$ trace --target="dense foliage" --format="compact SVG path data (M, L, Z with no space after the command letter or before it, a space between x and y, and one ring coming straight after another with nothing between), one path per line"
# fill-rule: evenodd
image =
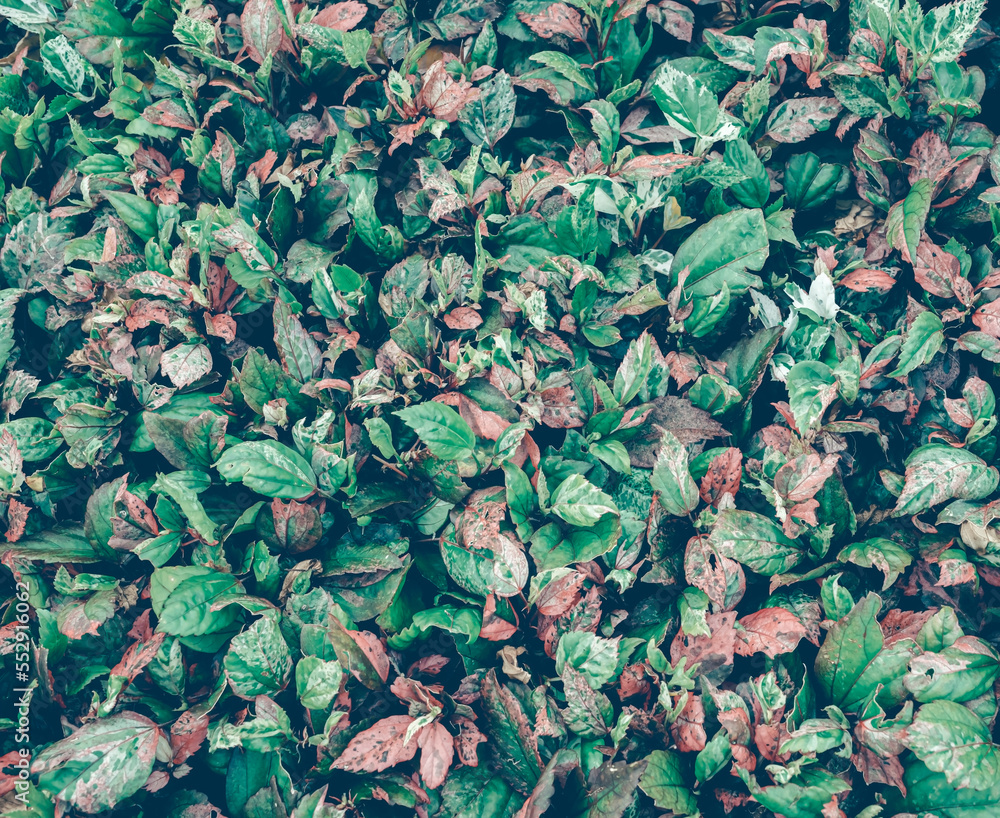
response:
M996 389L1000 383L1000 148L996 147L1000 50L984 0L922 8L915 0L731 2L684 0L385 0L297 3L286 0L1 0L0 416L0 653L9 706L0 722L0 811L15 818L107 813L165 818L576 816L994 817L1000 813L1000 752L992 742L1000 667L1000 504Z

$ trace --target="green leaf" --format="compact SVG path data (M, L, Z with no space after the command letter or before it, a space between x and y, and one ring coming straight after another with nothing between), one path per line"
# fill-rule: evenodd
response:
M104 195L114 208L120 218L145 242L157 236L157 216L158 208L156 204L144 198L134 194L111 191L104 191ZM96 0L97 3L104 3L108 0ZM84 3L74 5L74 9Z
M653 341L648 332L644 332L638 339L632 341L619 367L614 379L613 390L615 398L621 406L627 405L639 392L643 388L652 368L652 355Z
M923 704L907 731L906 746L933 771L943 773L948 783L958 788L971 788L975 790L989 790L1000 778L1000 753L992 741L989 728L968 707L944 700Z
M882 588L883 591L891 587L914 559L905 548L893 541L882 537L877 537L846 546L838 556L838 560L869 568L876 568L884 573L885 577Z
M606 515L617 515L618 511L611 497L598 489L579 474L572 474L560 483L550 498L550 512L572 525L581 526L593 526Z
M888 374L888 377L901 378L906 376L915 369L930 362L944 343L943 323L939 317L932 312L926 310L917 316L906 333L899 355L899 365L896 370Z
M699 502L699 491L689 471L687 450L670 431L664 430L661 437L660 448L650 482L653 488L657 491L660 504L672 516L685 516L694 510Z
M997 488L1000 477L996 468L989 465L970 451L942 444L928 444L913 451L906 460L905 482L892 515L897 517L918 514L946 500L957 499L973 500L987 497Z
M683 815L692 815L698 813L697 800L687 784L688 777L684 772L678 755L667 751L656 750L646 757L647 765L639 781L639 787L653 799L657 808Z
M667 62L657 73L651 92L669 125L689 137L695 137L720 139L725 137L734 138L738 135L738 130L727 122L720 123L720 109L715 94L704 84Z
M925 652L912 660L903 684L918 702L927 702L942 699L959 702L967 702L989 691L1000 673L1000 658L995 650L985 642L974 637L962 637L953 644L936 653Z
M818 208L836 195L846 191L849 180L849 173L843 165L821 163L819 157L812 153L803 153L792 156L785 165L784 183L787 202L795 210L808 210Z
M827 700L848 712L856 711L880 685L886 688L900 683L908 661L918 650L911 640L899 640L889 648L883 649L884 640L881 628L876 618L883 602L875 593L869 593L851 609L849 613L831 627L819 650L815 663L818 686Z
M685 297L707 297L716 295L725 283L733 295L744 294L748 289L762 287L762 281L758 276L750 274L747 270L760 270L768 258L769 246L763 213L755 209L740 209L714 218L694 231L680 247L674 257L670 273L675 284L682 269L688 269L688 274L683 287Z
M476 443L476 438L470 427L454 409L440 402L429 401L406 408L393 413L399 417L413 430L434 456L444 460L458 460L472 457Z
M917 259L917 249L931 205L934 182L928 178L918 178L911 186L910 190L904 200L893 205L886 221L886 235L891 246L898 250L905 251L904 256L910 259Z
M819 428L826 410L837 396L837 380L832 370L827 364L816 361L804 361L794 365L789 371L786 380L790 405L796 426L802 435Z
M229 605L213 611L212 606L243 594L243 588L234 576L203 566L178 566L157 569L152 574L150 582L150 596L153 610L158 620L157 629L169 634L179 636L200 636L219 632L229 627L239 616L239 606Z
M506 71L501 70L490 79L479 86L479 97L463 107L458 114L458 120L463 133L472 144L487 147L492 151L500 140L510 129L514 122L516 99L512 79Z
M265 614L248 629L234 637L226 654L223 664L229 683L236 694L247 700L259 695L273 696L284 688L290 677L292 669L292 656L277 624L277 617L271 614Z
M530 792L539 778L541 767L536 738L520 704L507 687L498 683L495 670L490 670L483 679L481 687L482 703L497 759L500 763L499 770L505 779L518 791L526 794Z
M757 573L769 576L787 572L802 559L802 552L794 541L785 536L780 527L763 515L747 511L728 509L721 513L710 535L711 542L721 556L736 560Z
M601 638L589 632L572 631L563 635L559 640L556 652L556 672L562 675L566 666L570 666L582 674L590 686L596 690L616 678L619 658L619 640Z
M145 716L127 710L113 715L87 723L68 737L54 743L37 753L32 760L31 771L38 776L38 786L60 803L70 805L89 815L109 811L146 785L152 772L162 734L156 724Z
M943 773L935 773L918 761L907 766L902 780L906 789L906 807L917 814L938 815L944 818L994 818L1000 808L1000 781L995 780L989 788L982 790L975 790L971 788L958 788L949 783Z
M286 371L300 383L305 384L320 372L323 364L322 354L317 344L304 329L298 317L293 314L289 305L279 298L274 307L274 323L275 343Z
M226 450L214 466L226 482L241 482L252 490L269 497L295 499L301 499L310 495L316 490L316 476L307 461L295 451L275 441L265 440L237 444Z

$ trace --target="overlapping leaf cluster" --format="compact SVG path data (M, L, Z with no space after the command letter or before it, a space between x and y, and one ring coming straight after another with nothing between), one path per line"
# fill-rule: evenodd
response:
M1000 152L994 132L1000 49L985 0L921 7L916 1L476 0L249 0L2 0L0 80L0 411L3 688L25 687L12 659L30 655L30 784L25 783L16 710L0 721L2 814L18 818L87 814L251 818L737 815L980 818L1000 813L1000 754L992 739L998 709L1000 546L996 392L1000 359Z

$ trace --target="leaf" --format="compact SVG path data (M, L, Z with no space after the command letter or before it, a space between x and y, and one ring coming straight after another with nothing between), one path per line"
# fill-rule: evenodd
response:
M747 656L762 652L770 658L795 650L800 640L807 635L805 625L787 608L774 607L765 609L741 618L738 622L737 637L735 649L738 654Z
M697 800L686 784L688 777L684 773L679 757L674 753L656 749L646 759L646 767L639 781L639 787L654 800L656 807L683 815L692 815L697 813Z
M551 512L571 525L584 526L593 526L606 515L617 515L618 511L612 499L587 481L582 475L572 474L560 483L550 498Z
M671 432L664 430L661 439L661 445L651 479L651 485L657 491L661 506L672 516L685 516L697 507L699 500L699 491L689 471L687 450Z
M911 261L916 258L917 250L930 208L933 190L933 181L922 177L913 183L906 197L892 206L886 222L886 235L891 245L902 252L904 259Z
M883 591L892 586L900 575L912 562L913 558L905 548L889 539L879 537L846 546L837 558L842 562L849 562L863 567L876 568L884 573L885 579L882 587Z
M842 106L834 97L808 97L786 100L777 106L770 115L766 124L766 135L778 143L798 143L820 132L826 131L841 112Z
M674 283L680 270L687 269L689 273L682 286L686 298L713 296L726 284L733 295L745 293L748 289L762 287L761 278L746 271L761 269L768 257L769 246L761 210L739 209L714 218L687 238L675 254L672 266Z
M482 700L490 735L495 739L492 748L500 762L499 770L506 780L518 791L527 794L533 788L541 773L541 763L535 738L521 706L508 689L497 682L495 671L490 670L483 679L481 690Z
M616 373L613 388L614 395L620 405L627 405L641 390L652 368L653 346L652 338L645 331L640 337L631 343Z
M402 715L383 718L372 727L362 731L353 737L341 754L333 763L334 768L352 772L379 772L409 760L415 756L418 748L416 739L406 740L407 731L415 719Z
M160 368L175 386L180 387L187 386L199 380L210 372L212 367L212 357L209 348L203 344L182 344L164 352L160 359Z
M243 594L243 588L234 576L203 566L178 566L157 569L153 572L150 582L150 596L153 611L158 619L157 629L175 636L198 636L220 632L236 621L238 608L230 605L213 610L213 606Z
M301 499L310 495L316 490L316 476L304 458L293 450L275 441L267 440L240 443L227 449L214 465L221 477L228 482L241 482L252 490L269 497L293 499Z
M670 126L680 132L685 136L707 138L715 136L720 122L720 112L717 99L710 89L703 84L698 83L692 76L667 63L658 71L652 90L652 95ZM738 134L734 131L730 138L734 138Z
M516 103L516 96L511 78L506 72L501 70L493 77L479 86L479 96L467 104L459 111L458 120L463 133L470 142L494 150L498 142L508 133L514 122Z
M231 686L238 696L249 700L260 695L272 696L284 689L292 673L292 656L273 616L265 615L256 620L251 627L234 637L224 659L225 672Z
M476 442L476 438L469 426L454 409L444 404L433 401L408 407L393 413L404 421L417 435L435 457L447 460L455 460L472 457Z
M110 0L83 0L70 7L58 28L62 34L75 43L78 50L88 61L104 66L111 66L115 41L119 42L125 64L133 68L145 61L145 54L155 54L171 31L172 15L168 7L159 6L157 15L140 14L130 23L116 8Z
M899 354L899 365L895 371L888 373L888 377L904 377L917 368L930 362L941 347L944 341L942 320L933 313L928 311L919 314L908 329Z
M827 364L816 361L804 361L794 365L789 371L786 377L790 405L798 430L803 434L816 429L821 423L826 410L837 397L837 380L832 370Z
M876 617L883 603L875 593L869 593L851 609L849 613L831 627L817 654L815 668L820 689L829 701L847 711L856 710L879 685L887 686L899 679L916 647L907 645L905 640L883 650L884 638Z
M420 771L421 776L426 786L432 789L439 789L444 783L454 756L454 741L447 729L440 722L436 721L424 726L417 735L417 742L421 750Z
M969 451L940 444L928 444L913 451L905 461L906 471L903 489L897 500L893 516L901 516L918 514L942 502L952 499L979 499L987 496L996 490L1000 476L996 468L989 466L981 459Z
M723 556L737 561L759 574L769 576L786 572L799 563L803 555L794 541L785 536L781 529L766 517L753 512L728 509L721 512L710 534L711 545Z
M922 705L907 732L906 746L931 770L943 774L948 782L957 788L970 788L981 791L988 790L995 784L1000 773L1000 753L992 742L989 729L974 713L964 706L948 701L936 701Z
M291 313L291 308L285 302L279 299L275 304L274 321L275 343L285 370L300 383L307 383L320 372L323 362L322 356L318 346L305 330L298 317Z
M50 745L34 756L31 766L32 773L38 776L39 787L60 802L71 806L87 814L97 814L114 808L145 785L153 769L158 745L162 735L156 724L138 713L124 711L89 723L67 737Z

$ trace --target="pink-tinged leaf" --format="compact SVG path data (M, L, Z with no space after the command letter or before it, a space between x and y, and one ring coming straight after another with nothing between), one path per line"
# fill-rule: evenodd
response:
M698 163L699 160L694 157L681 154L665 154L663 155L647 155L635 157L626 161L615 174L629 182L633 182L669 176L685 168Z
M582 588L586 577L578 571L574 571L551 580L540 592L535 602L538 612L544 616L559 617L566 613L579 603L583 597Z
M343 2L338 2L324 8L311 20L313 24L344 32L352 30L363 20L367 13L366 5L355 0L347 0Z
M207 737L209 722L209 716L207 712L203 712L196 707L183 713L172 726L170 733L170 743L173 753L172 764L181 764L200 749Z
M543 403L541 417L542 423L553 428L578 428L584 425L587 417L577 402L573 389L569 386L558 386L543 390L539 396Z
M801 639L806 636L806 628L798 618L788 609L779 607L765 609L741 618L736 633L735 652L746 657L755 653L763 653L772 658L795 649Z
M956 298L963 304L970 305L975 295L971 283L961 275L960 263L957 257L938 246L925 237L919 242L913 267L915 280L927 292L940 298Z
M440 722L436 721L424 727L418 732L416 740L421 750L420 773L425 785L431 789L438 789L444 782L454 757L454 741L452 736Z
M496 595L492 593L487 596L482 615L483 622L479 636L489 641L506 641L512 638L518 631L517 622L511 623L496 614Z
M739 488L742 475L742 453L738 448L730 447L720 454L715 456L709 464L708 469L700 484L700 495L705 502L714 505L726 494L735 496Z
M542 38L549 39L556 35L563 35L577 41L582 41L586 39L586 34L580 13L575 9L561 2L557 2L549 6L540 13L534 14L523 12L518 13L518 18L536 34Z
M772 113L767 122L767 136L779 143L798 143L819 132L827 130L842 110L841 104L834 97L806 97L787 100L779 105Z
M994 338L1000 338L1000 300L996 300L988 303L982 306L973 314L972 319L973 323L981 330L988 335Z
M126 650L122 658L110 672L110 675L123 677L132 682L150 662L154 659L166 637L165 633L161 632L153 635L148 640L134 643Z
M675 0L661 0L656 3L651 3L646 6L646 14L649 19L662 27L667 33L684 42L690 43L693 37L695 20L693 11L686 6Z
M951 420L959 426L966 429L970 428L974 425L975 421L970 411L968 403L964 398L958 399L953 399L945 397L943 400L944 407Z
M22 503L15 498L11 498L8 502L7 509L7 521L8 527L5 535L8 542L16 542L23 536L28 518L30 507Z
M160 369L170 380L173 385L177 387L187 386L197 381L209 373L212 367L212 356L209 347L204 344L182 344L165 351L160 357Z
M474 767L478 766L478 755L477 746L487 740L472 720L461 716L453 716L452 721L460 730L459 735L454 741L455 751L462 765Z
M398 715L388 717L379 721L372 727L357 734L349 743L343 752L333 764L334 768L352 772L379 772L412 759L415 755L419 745L415 739L405 742L405 733L414 720L411 716Z
M708 614L706 618L711 636L699 636L687 635L682 628L671 643L670 654L672 664L676 664L682 658L687 658L687 667L691 667L696 663L700 664L699 675L710 675L712 671L724 668L733 664L736 639L735 623L736 617L735 611L717 614Z
M705 713L701 695L690 695L683 709L676 719L670 726L671 734L680 752L699 752L706 747L708 736L704 725L705 719Z
M469 307L456 307L443 317L444 322L450 329L457 330L465 330L474 329L482 324L483 320L477 311Z
M921 178L926 178L936 182L955 167L955 163L945 142L934 131L927 131L914 142L905 164L910 165L910 170L908 180L911 185Z
M838 280L837 284L858 292L878 291L883 293L887 292L895 285L896 281L891 275L881 270L862 268L849 273Z
M777 492L787 501L793 504L803 503L813 498L827 480L835 471L839 458L837 454L827 455L823 457L816 453L801 455L790 461L775 474L774 485Z
M458 113L465 105L478 97L480 91L465 80L455 81L448 72L445 66L447 55L430 66L423 78L423 84L416 100L418 107L428 110L434 117L453 123L457 118Z
M243 7L240 20L245 46L249 55L255 62L262 63L268 54L279 52L285 35L281 19L274 0L249 0Z
M707 534L692 538L688 543L685 553L684 563L685 577L689 583L703 591L716 606L725 609L735 606L744 594L746 583L745 574L741 565L733 559L720 555Z
M53 796L57 804L69 804L85 814L105 813L132 795L145 785L151 774L161 733L156 723L135 712L125 711L86 724L71 735L50 745L34 756L31 768L33 774L39 777L39 785Z
M174 99L165 99L145 109L142 114L142 118L155 125L190 131L196 130L197 124L184 106Z

